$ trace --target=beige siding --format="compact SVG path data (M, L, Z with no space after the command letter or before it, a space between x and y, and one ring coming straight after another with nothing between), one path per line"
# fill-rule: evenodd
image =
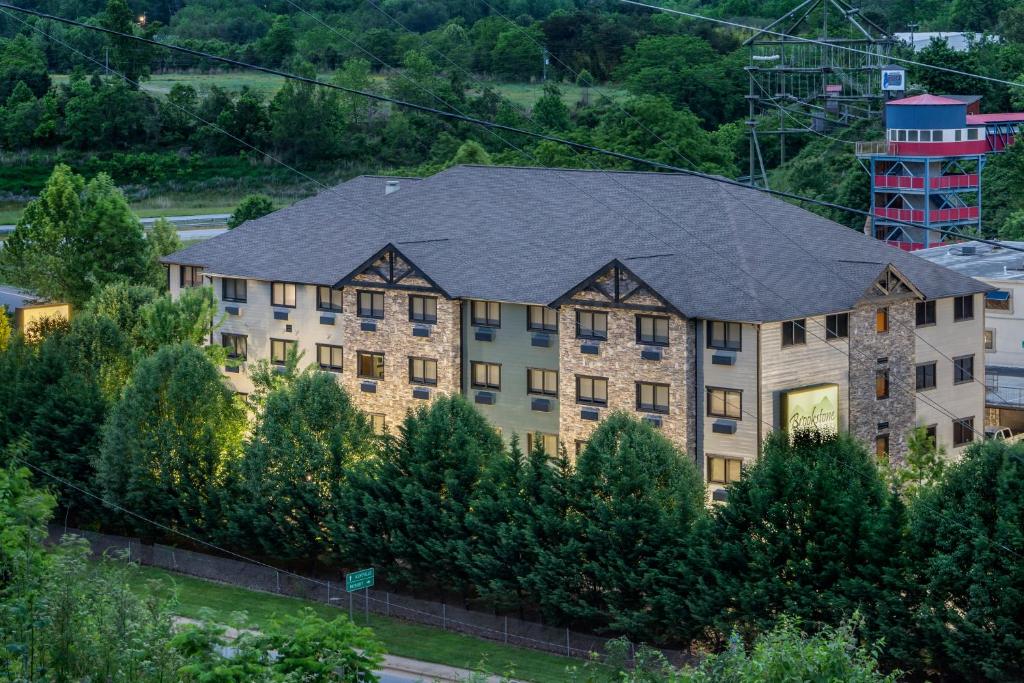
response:
M742 349L738 351L724 351L708 348L706 327L703 334L704 344L702 366L705 386L742 390L742 418L737 423L736 434L717 434L712 431L712 426L718 418L707 416L707 393L702 398L704 415L697 417L703 420L704 448L705 456L742 457L746 463L752 463L757 457L759 450L757 438L758 430L757 347L757 325L743 324L742 329ZM717 354L735 356L735 365L712 365L712 355Z

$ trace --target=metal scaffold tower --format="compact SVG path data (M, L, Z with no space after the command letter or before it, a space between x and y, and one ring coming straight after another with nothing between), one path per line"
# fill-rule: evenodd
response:
M777 137L781 162L785 162L785 140L787 135L828 132L862 119L880 118L886 97L882 89L881 70L887 66L895 38L843 0L805 0L789 12L750 37L744 44L750 48L750 63L745 67L749 77L749 177L752 185L758 177L768 186L761 138Z

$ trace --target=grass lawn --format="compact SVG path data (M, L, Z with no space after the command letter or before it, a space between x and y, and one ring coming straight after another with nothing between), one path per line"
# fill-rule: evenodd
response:
M581 666L581 661L488 641L371 614L370 625L390 654L468 669L481 668L493 673L514 675L517 679L541 683L559 683L567 679L566 666ZM206 607L218 622L234 626L247 625L257 629L276 615L295 613L306 606L325 617L334 617L345 612L323 604L236 588L176 574L149 567L142 567L128 575L135 589L165 597L171 596L176 588L178 605L176 612L183 617L198 618ZM236 613L244 609L248 618L247 624L240 623ZM356 622L365 624L362 614L357 614Z

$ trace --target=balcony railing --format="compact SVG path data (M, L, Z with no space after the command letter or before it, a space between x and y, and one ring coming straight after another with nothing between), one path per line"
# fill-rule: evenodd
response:
M931 223L940 223L967 220L977 220L980 214L978 207L956 207L944 209L931 209L929 216ZM925 210L882 207L875 207L874 212L875 217L917 223L925 223Z
M957 174L930 178L928 184L930 189L936 190L947 189L977 189L980 177L976 174ZM893 189L924 189L925 185L924 178L912 176L876 175L874 179L876 188Z
M986 399L987 405L1020 408L1024 408L1024 386L1022 386L1023 378L1015 376L1004 376L999 373L986 372L986 386L987 390Z
M889 155L894 153L894 145L884 140L882 141L860 141L856 142L855 151L857 156L870 156Z

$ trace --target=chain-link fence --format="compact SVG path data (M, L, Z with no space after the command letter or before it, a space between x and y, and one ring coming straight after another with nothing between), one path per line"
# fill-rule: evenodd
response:
M610 639L506 616L465 609L442 602L430 601L374 589L346 593L344 583L306 577L254 563L216 556L159 544L144 544L138 539L50 525L50 543L57 543L66 532L88 540L93 554L122 557L132 562L247 589L325 603L346 610L357 619L361 613L391 617L504 643L581 659L604 656ZM677 665L693 660L688 652L661 650L668 660ZM628 660L635 653L631 645Z

